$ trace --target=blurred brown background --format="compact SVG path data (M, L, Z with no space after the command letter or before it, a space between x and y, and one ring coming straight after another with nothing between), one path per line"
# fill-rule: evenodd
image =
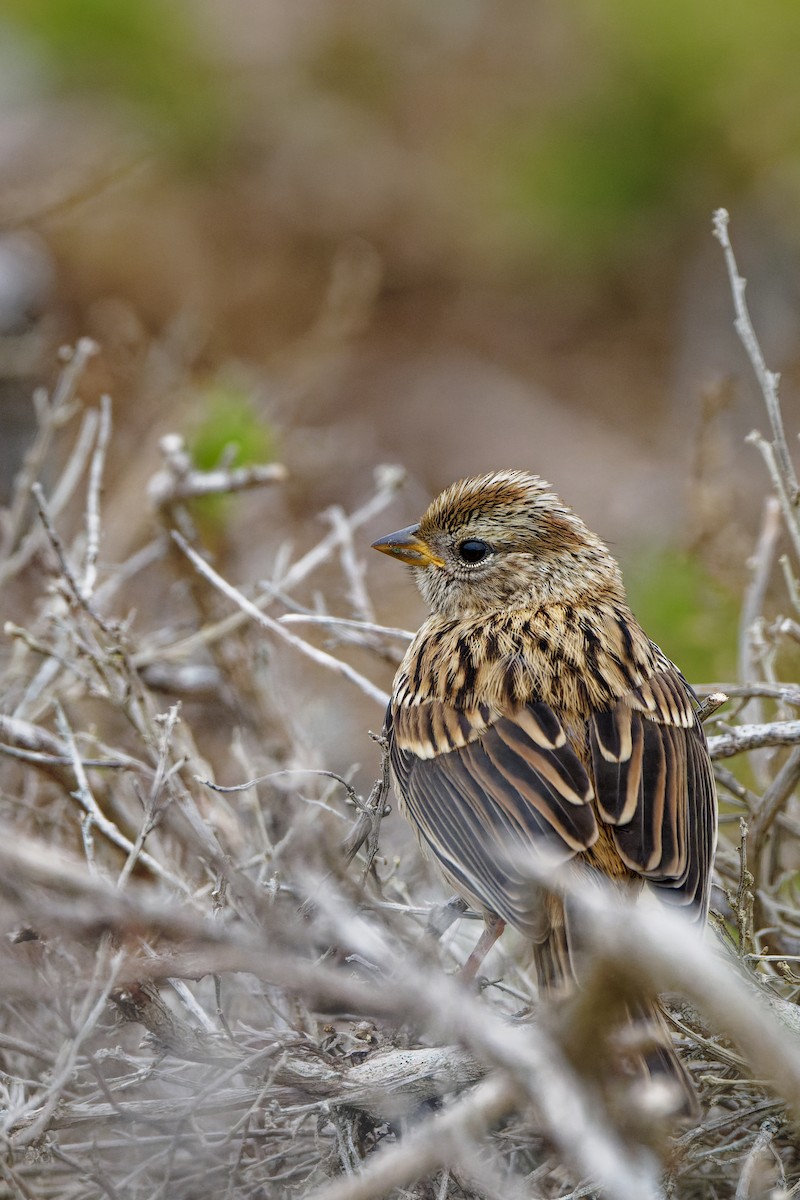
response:
M794 0L716 5L709 0L571 2L372 0L141 0L4 0L0 5L0 396L3 436L0 483L4 496L31 427L30 389L53 379L58 345L88 334L102 346L81 394L91 403L103 389L114 397L115 434L105 498L105 555L116 562L148 536L145 484L158 465L157 439L168 430L184 433L204 466L235 441L242 461L277 456L291 472L285 492L246 496L217 516L213 539L224 570L238 581L260 577L289 533L302 548L321 534L317 513L332 502L352 506L369 494L373 465L388 460L408 467L410 484L363 542L415 518L433 493L462 473L513 465L541 472L614 546L625 565L641 616L694 677L719 676L731 664L736 589L760 515L763 467L742 436L765 420L732 328L731 302L719 248L710 236L711 212L724 203L769 365L784 372L783 396L788 428L796 428L800 262L800 10ZM414 626L422 612L410 586L376 560L369 575L381 618Z

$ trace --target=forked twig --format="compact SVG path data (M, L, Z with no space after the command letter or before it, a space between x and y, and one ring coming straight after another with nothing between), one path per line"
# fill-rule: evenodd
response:
M364 693L383 707L388 704L389 696L348 664L317 648L292 634L276 620L264 613L238 590L226 581L193 549L182 535L173 529L172 534L173 539L195 568L208 582L229 599L245 614L270 633L319 665L346 678Z
M792 510L797 504L799 492L797 480L789 452L783 422L778 392L780 376L767 368L759 343L754 330L745 298L746 280L740 275L728 233L729 214L723 207L714 212L713 223L713 232L723 249L734 301L735 315L735 327L752 365L766 404L779 470L780 487L779 494Z

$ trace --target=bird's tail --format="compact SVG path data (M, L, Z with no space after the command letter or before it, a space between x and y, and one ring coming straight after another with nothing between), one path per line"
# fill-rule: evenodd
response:
M589 1070L597 1080L616 1088L628 1085L637 1106L676 1122L693 1122L699 1115L699 1105L694 1085L673 1044L666 1019L657 999L621 997L621 989L585 975L580 966L579 939L573 923L568 921L561 901L554 897L550 907L550 928L543 940L534 946L534 960L540 997L546 1002L573 1004L578 1015L580 1068Z
M694 1122L700 1118L700 1107L696 1090L689 1074L674 1047L665 1016L658 1001L654 999L641 1001L627 1007L627 1013L615 1039L624 1067L641 1090L645 1100L645 1106L677 1122Z

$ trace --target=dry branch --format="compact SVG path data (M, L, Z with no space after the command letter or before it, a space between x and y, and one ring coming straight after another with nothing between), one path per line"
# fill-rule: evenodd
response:
M417 1129L396 1146L380 1154L357 1177L347 1176L312 1192L307 1200L378 1200L395 1188L402 1187L433 1172L443 1163L458 1161L464 1149L470 1149L474 1141L481 1138L503 1117L519 1105L519 1095L513 1083L502 1075L490 1077L453 1105Z
M778 483L778 495L786 511L790 512L789 526L796 529L793 511L796 505L800 494L787 443L778 393L780 375L768 369L751 321L745 298L746 280L740 275L728 233L729 215L723 207L715 212L713 222L714 235L722 246L734 301L735 315L735 327L750 360L765 402L772 433L774 451L779 468L775 477Z
M800 742L800 721L780 721L759 725L740 725L721 734L709 737L708 742L712 759L723 759L752 750L770 746L790 746Z
M319 665L337 674L342 675L383 708L388 704L388 694L380 689L348 664L288 632L281 624L264 613L238 590L228 583L200 557L177 531L172 532L173 539L190 561L197 572L265 630Z
M204 471L195 467L181 437L170 433L161 439L160 448L165 461L165 468L152 476L148 486L148 499L158 509L168 513L175 505L185 503L190 500L213 495L229 494L286 481L288 474L285 466L279 463L255 464L237 468L230 467Z
M698 941L672 913L625 905L611 892L575 890L593 989L570 1005L541 1003L523 960L507 944L496 951L481 995L466 990L442 965L463 962L474 940L461 904L443 910L420 885L416 855L383 820L391 800L385 752L374 787L363 790L348 767L321 761L289 696L273 697L270 664L242 635L249 622L383 705L388 671L411 634L376 621L362 568L358 531L390 502L403 478L396 468L378 472L375 492L350 514L334 509L323 537L296 561L283 549L254 600L233 587L179 536L195 603L212 588L237 607L228 618L181 601L164 533L116 567L102 528L101 483L111 429L109 406L85 415L66 466L36 520L30 498L58 432L72 412L88 344L70 362L52 402L40 402L41 433L5 520L1 579L31 587L30 609L5 626L13 647L0 726L3 808L0 828L1 1093L7 1146L0 1195L86 1200L133 1195L299 1200L306 1196L375 1199L398 1187L441 1200L604 1195L621 1200L661 1196L665 1134L656 1097L632 1088L618 1057L612 1013L659 990L684 997L674 1020L705 1107L706 1120L670 1144L667 1186L684 1200L753 1192L763 1179L796 1184L800 1168L785 1108L800 1109L800 1033L795 1000L800 991L800 903L793 882L800 826L791 806L800 773L800 721L780 719L800 703L800 686L776 680L755 654L744 659L766 678L698 688L715 760L760 752L765 783L749 789L718 765L734 818L748 816L747 852L721 842L715 896L740 940L730 955ZM149 491L163 523L179 520L190 498L277 481L282 467L198 472L174 436ZM764 620L774 562L775 520L764 531L746 617L767 639L794 636L796 620ZM773 439L763 450L788 523L796 488L782 449L776 386L760 358ZM129 582L149 571L166 609L130 617L124 606ZM757 697L769 719L744 723L735 704L719 722L720 691L739 702ZM345 640L376 666L376 683L338 657ZM56 586L47 592L33 551L49 542ZM311 590L323 566L345 613ZM63 501L85 478L83 516L73 517ZM325 630L326 651L295 635L298 628ZM157 703L160 689L178 689L186 706ZM783 579L796 597L797 564L783 563ZM529 886L567 886L549 875ZM736 315L747 317L739 279ZM249 783L202 787L215 778Z

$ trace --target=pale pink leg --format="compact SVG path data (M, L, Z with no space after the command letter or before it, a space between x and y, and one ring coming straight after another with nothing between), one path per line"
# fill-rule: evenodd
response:
M475 977L485 958L505 929L505 921L493 914L487 914L484 919L485 926L481 936L475 948L470 955L461 972L461 978L466 982L472 982Z

